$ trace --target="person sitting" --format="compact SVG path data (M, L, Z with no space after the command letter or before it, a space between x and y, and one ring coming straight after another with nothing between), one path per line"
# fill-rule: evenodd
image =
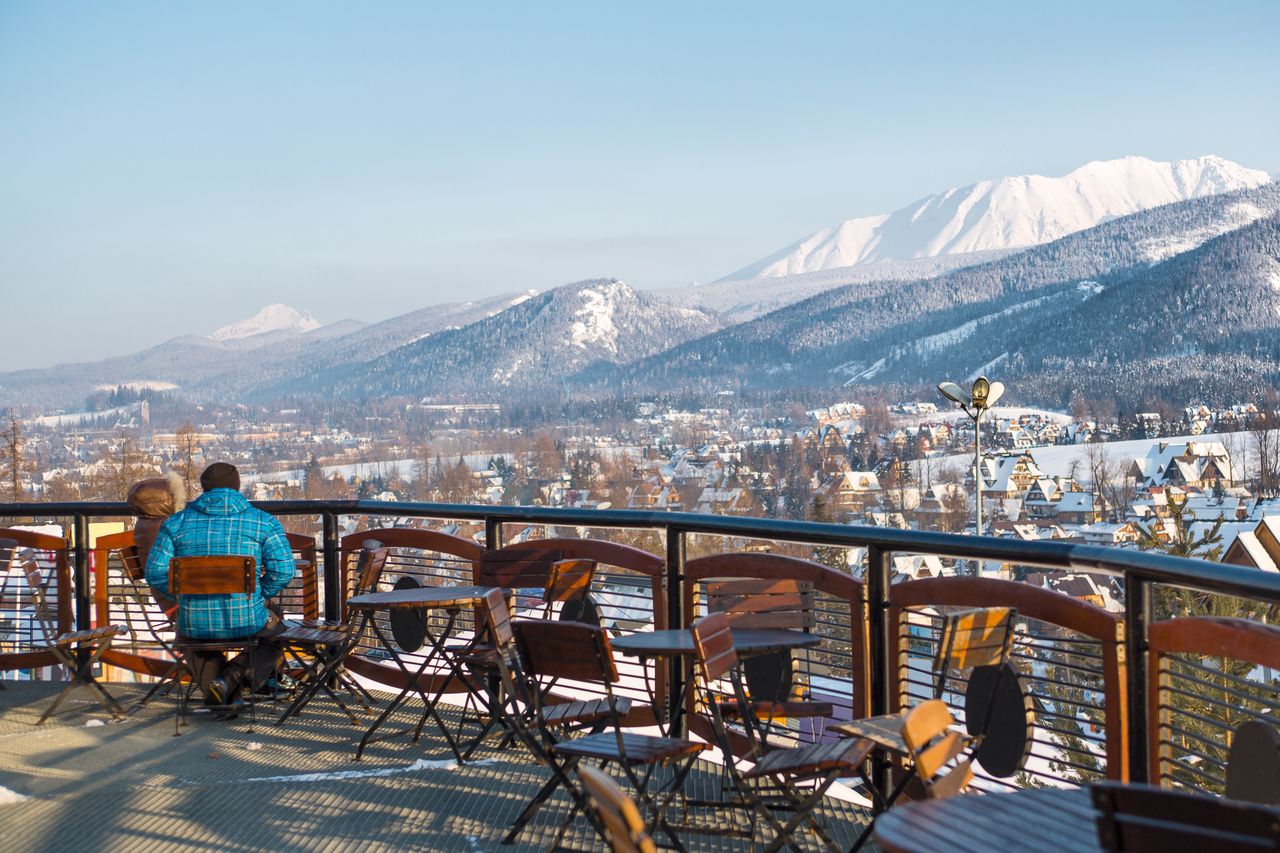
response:
M184 508L186 501L186 491L182 478L170 471L166 476L141 480L130 487L126 501L135 512L134 539L136 563L128 562L126 566L132 578L139 579L144 572L151 548L164 521L170 516ZM176 603L169 599L152 594L158 605L168 616L176 607Z
M284 530L276 518L252 506L240 492L239 472L232 464L217 462L205 469L200 478L203 494L162 523L146 562L146 580L158 595L169 596L169 566L173 557L227 555L252 556L261 571L254 594L193 596L181 602L177 623L178 635L195 639L223 640L256 637L260 643L228 662L221 652L196 652L193 657L194 673L207 705L236 705L244 688L257 689L273 676L282 658L282 649L270 639L283 630L279 617L267 601L281 592L292 580L295 570L294 558Z

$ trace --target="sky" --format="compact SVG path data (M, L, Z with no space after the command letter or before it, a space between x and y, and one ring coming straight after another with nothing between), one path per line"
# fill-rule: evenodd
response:
M887 212L938 190L1007 174L1063 174L1088 161L1136 154L1162 160L1216 154L1268 172L1280 170L1280 50L1280 3L787 3L300 3L0 2L0 293L11 318L0 341L0 372L132 353L181 334L204 334L277 301L311 312L321 321L378 320L434 304L611 275L644 289L715 280L820 228L851 217Z

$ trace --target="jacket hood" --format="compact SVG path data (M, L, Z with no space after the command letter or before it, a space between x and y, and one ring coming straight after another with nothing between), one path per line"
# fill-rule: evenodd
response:
M185 488L182 479L174 472L170 472L163 478L154 478L143 480L133 485L128 494L127 501L136 511L139 516L145 518L165 518L184 507L186 500Z
M188 505L187 509L211 516L223 516L240 514L249 509L250 505L247 499L239 492L228 488L217 488L203 494Z

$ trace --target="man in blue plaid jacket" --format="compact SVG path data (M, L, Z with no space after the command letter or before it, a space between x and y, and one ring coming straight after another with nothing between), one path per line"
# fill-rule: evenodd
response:
M196 677L207 704L234 705L245 686L256 689L273 676L279 664L282 650L269 639L281 630L279 616L269 608L266 601L280 593L294 577L295 561L283 528L276 518L253 507L239 491L239 473L232 464L212 463L201 475L202 495L163 523L146 562L146 580L160 594L169 595L169 564L172 557L220 555L254 556L261 573L254 594L184 596L179 608L177 628L180 635L194 639L234 639L257 636L260 644L228 662L220 652L195 652Z

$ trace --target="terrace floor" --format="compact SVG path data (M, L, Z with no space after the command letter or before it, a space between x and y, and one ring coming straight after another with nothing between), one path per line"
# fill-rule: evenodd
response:
M5 681L0 698L0 787L19 795L18 799L0 791L0 847L12 851L172 850L199 848L231 851L352 850L523 851L546 850L569 805L566 797L553 797L514 846L499 845L504 831L546 777L523 750L479 750L473 763L456 768L442 739L427 732L417 747L404 737L373 745L358 764L352 757L360 733L329 702L317 699L302 716L276 728L272 705L264 707L252 734L246 716L224 723L196 714L181 738L173 738L173 702L163 699L114 724L82 688L73 693L58 716L38 729L33 725L61 685L51 683ZM822 808L835 841L848 846L860 830L866 815L854 804L829 797ZM723 836L687 833L681 836L690 851L748 850L750 842ZM707 764L692 777L690 795L706 797L718 787L714 770ZM579 849L603 849L581 819L566 842ZM142 694L136 685L110 684L109 688L127 707ZM806 848L819 849L817 838L806 836Z

